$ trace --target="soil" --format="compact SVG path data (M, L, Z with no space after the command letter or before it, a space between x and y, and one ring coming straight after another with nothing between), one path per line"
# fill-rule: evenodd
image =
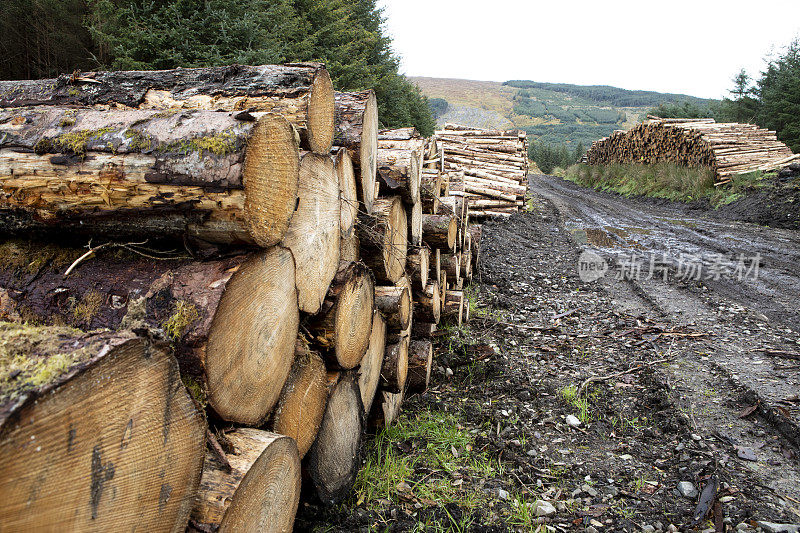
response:
M429 516L469 517L470 531L571 531L757 531L759 521L800 524L800 408L799 317L798 309L800 238L796 232L688 216L684 207L659 206L584 189L556 178L534 176L530 211L484 225L479 275L472 282L479 288L479 308L468 328L452 329L438 339L433 385L427 392L405 399L404 417L427 411L457 412L481 449L506 466L501 476L465 478L461 490L484 494L487 504L477 509L407 498L376 507L352 502L331 510L303 502L297 524L297 529L409 531ZM690 279L681 276L680 253L715 252L730 267L738 254L760 253L760 279ZM556 512L522 525L510 523L514 504L509 493L552 504ZM610 267L606 275L593 282L582 281L577 268L579 255L586 250L598 255ZM625 256L642 257L658 252L658 277L626 271ZM694 519L701 495L678 492L679 484L702 493L718 485L713 508L699 510L699 520ZM414 472L409 484L423 479L422 473ZM585 405L573 402L576 390Z

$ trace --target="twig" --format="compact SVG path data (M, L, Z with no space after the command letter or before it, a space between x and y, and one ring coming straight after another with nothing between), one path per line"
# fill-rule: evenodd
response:
M206 432L206 438L210 448L227 472L232 472L232 467L224 451L218 441L216 437L211 431L207 429Z
M88 251L82 255L72 263L62 276L66 278L79 264L93 255L98 251L109 246L111 243L106 243L93 248L91 248L91 241L89 244L89 251Z
M592 383L605 381L628 374L636 372L653 365L669 361L672 359L670 358L664 358L666 359L661 359L644 363L630 369L605 376L594 376L587 379L581 384L577 392L577 396L580 396L585 388Z

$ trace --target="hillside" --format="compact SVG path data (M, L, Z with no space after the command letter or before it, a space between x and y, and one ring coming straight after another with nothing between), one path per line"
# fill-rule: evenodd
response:
M437 118L437 123L453 122L485 128L522 128L537 140L552 144L567 144L574 147L579 142L586 146L618 129L627 129L640 121L648 111L659 104L688 101L700 105L711 101L685 95L628 90L607 86L585 86L516 80L503 83L495 82L440 78L411 77L429 99L444 99L447 103L446 108Z

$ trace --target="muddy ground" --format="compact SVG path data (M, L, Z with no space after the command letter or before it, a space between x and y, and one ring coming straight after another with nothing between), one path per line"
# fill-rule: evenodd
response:
M407 398L398 430L381 434L366 447L365 470L352 500L332 509L301 502L297 530L458 531L770 531L768 523L800 524L800 433L798 313L798 236L790 231L775 237L750 226L720 228L713 221L687 222L644 202L609 198L551 177L535 182L529 212L484 226L480 272L472 284L480 302L468 327L446 328L437 341L437 362L429 391ZM662 248L668 240L672 250L711 245L716 240L729 243L714 247L734 267L737 254L761 249L770 280L753 281L681 279L681 263ZM642 276L624 266L626 253L662 252L657 276ZM587 249L602 258L610 270L598 281L584 282L578 275L578 257ZM450 449L412 429L430 420L453 425L455 446ZM376 456L407 461L406 469L373 469ZM712 487L719 487L710 510L697 505ZM664 236L646 232L648 222ZM428 460L432 450L437 453L433 468Z

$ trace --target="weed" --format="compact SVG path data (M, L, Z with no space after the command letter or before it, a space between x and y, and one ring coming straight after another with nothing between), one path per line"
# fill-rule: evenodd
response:
M590 403L588 398L578 397L578 388L574 385L568 385L561 389L560 395L565 402L573 407L577 410L577 418L583 423L587 423L592 420Z
M164 321L161 325L165 332L175 341L179 340L189 326L201 317L200 313L194 305L183 300L178 300L175 304L175 310L174 314Z

